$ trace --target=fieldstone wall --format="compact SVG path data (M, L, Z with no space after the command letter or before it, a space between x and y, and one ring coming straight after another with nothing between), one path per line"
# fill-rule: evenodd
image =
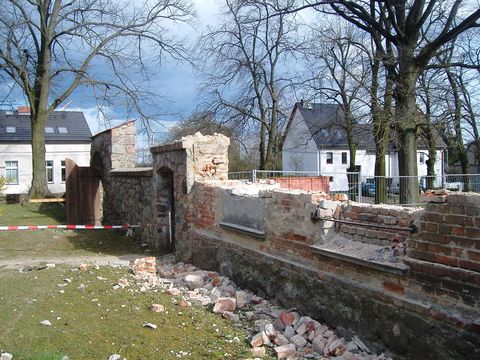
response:
M91 165L105 175L108 175L110 171L114 169L133 168L135 165L135 121L130 121L115 127L104 131L97 134L92 137L91 154Z
M154 193L152 198L154 225L158 234L148 241L155 243L154 248L159 251L170 251L175 250L179 257L187 256L182 254L189 251L188 238L187 234L191 220L196 212L196 207L192 207L190 192L195 183L201 183L207 180L226 180L228 176L228 147L230 143L230 139L220 134L206 136L199 133L192 136L187 136L172 144L151 148L153 163L153 181ZM165 187L162 183L166 173L171 173L171 179L167 187L171 187L171 194L160 194ZM172 235L166 228L170 224L168 216L172 216L171 222L174 227ZM201 202L197 202L196 206L201 206ZM170 200L165 198L171 196Z
M101 185L98 194L102 205L100 211L102 214L102 222L106 223L120 218L111 215L112 209L117 209L117 204L114 198L117 194L115 185L111 188L111 171L115 169L134 168L135 164L135 121L130 121L116 127L109 129L97 134L92 137L90 167L96 169L100 175L101 179Z
M111 171L110 175L111 179L109 190L110 192L108 197L110 205L104 209L104 218L106 223L113 224L123 224L125 223L134 225L141 224L141 228L133 232L136 239L141 242L154 238L153 228L151 225L153 221L153 216L151 202L153 196L152 189L152 168L130 168ZM152 248L154 244L150 244Z

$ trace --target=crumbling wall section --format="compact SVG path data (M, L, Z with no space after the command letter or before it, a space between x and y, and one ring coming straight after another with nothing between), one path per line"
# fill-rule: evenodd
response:
M421 290L433 296L454 297L459 301L480 308L480 195L475 193L463 194L453 194L436 196L420 215L420 231L408 240L408 262L411 268L412 275L421 285Z
M301 312L327 323L344 336L355 332L374 348L386 349L399 358L426 359L471 359L479 356L480 342L479 304L480 294L479 268L480 200L472 194L456 194L434 197L424 211L385 206L333 201L323 192L284 190L277 183L251 184L227 180L228 162L227 157L228 139L221 136L205 137L198 134L169 145L152 148L154 164L150 181L146 173L136 176L113 172L110 176L116 192L109 204L117 208L110 213L116 217L135 220L137 215L144 226L151 226L141 235L156 252L166 248L159 238L157 200L167 172L171 170L174 196L175 252L177 260L193 263L204 269L217 270L235 280L238 284L256 291L279 302L285 307L295 307ZM343 244L334 248L324 246L338 244L334 240L345 239L356 245L359 252L368 247L378 251L390 251L400 243L397 250L407 248L407 252L395 251L394 260L373 259L344 251ZM140 195L132 189L147 188L151 187ZM122 195L126 188L131 188L133 192Z
M480 341L478 334L478 301L480 293L478 274L471 270L461 269L462 282L457 281L455 288L443 264L432 263L427 266L437 273L425 274L423 262L397 252L397 261L391 264L343 254L341 247L327 252L317 245L330 241L331 236L348 236L360 246L375 246L379 249L391 250L400 243L406 247L427 240L432 226L424 224L432 209L438 211L437 205L428 205L426 211L379 205L362 205L328 200L326 194L263 187L255 192L254 186L231 181L195 183L190 203L195 210L187 238L189 251L178 258L204 268L220 271L241 284L279 302L286 307L295 307L304 313L338 327L347 335L356 332L372 346L388 350L397 357L435 359L468 359L477 352ZM238 227L232 226L232 218L225 224L223 205L225 194L244 198L237 201L238 205L250 203L262 208L264 223L260 225L254 221L249 224L241 221L246 218L239 214ZM469 195L453 195L450 210L458 203L464 203L464 210L470 214L470 221L462 218L466 226L463 233L464 240L480 231L475 223L474 210L470 205L474 200L465 200ZM311 221L311 213L316 211L324 219L332 218L359 223L368 226L355 226L327 221ZM471 239L461 251L469 262L476 252L471 247L476 245ZM367 237L357 238L348 232L350 228L365 230ZM391 229L370 230L369 225L391 226ZM410 238L408 230L415 230L418 225L419 231ZM438 222L452 221L442 217ZM407 254L415 254L413 247ZM452 229L459 225L449 224ZM411 271L404 261L412 266ZM448 210L442 210L445 217ZM467 278L474 282L467 284ZM458 272L459 268L450 271Z
M422 209L419 208L411 209L398 206L386 205L376 205L356 203L345 203L341 208L339 215L339 219L348 221L349 223L339 224L338 229L344 236L353 240L365 243L386 246L390 246L394 243L403 243L409 234L408 229L412 226L416 226L415 223ZM380 225L377 227L364 227L360 224L370 225ZM405 231L399 231L398 228L406 228Z

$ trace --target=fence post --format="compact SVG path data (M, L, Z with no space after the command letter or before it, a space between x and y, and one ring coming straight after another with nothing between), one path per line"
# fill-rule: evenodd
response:
M360 172L357 173L358 182L357 180L358 192L358 202L360 203L364 202L362 200L362 192L361 179L362 181Z
M257 181L257 173L256 175L257 170L255 169L253 169L252 172L252 182L255 184Z

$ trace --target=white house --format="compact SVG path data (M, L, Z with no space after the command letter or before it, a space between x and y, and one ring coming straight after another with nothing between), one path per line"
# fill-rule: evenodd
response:
M91 133L85 118L82 112L55 111L48 117L45 129L46 153L46 173L49 190L53 193L65 193L65 158L69 158L75 161L79 166L89 166L90 156ZM32 163L30 111L28 107L19 107L17 111L7 110L0 110L0 174L6 178L8 184L3 192L5 194L23 194L28 192L32 179Z
M344 128L344 118L341 106L334 104L306 103L302 101L295 104L291 114L283 149L282 158L283 171L305 171L330 176L330 187L332 191L344 191L348 189L348 182L346 174L349 163L349 153L346 132ZM363 180L374 176L375 154L375 145L371 125L366 125L354 127L354 139L357 145L355 164ZM390 150L386 156L386 176L392 179L392 183L398 182L399 171L398 162L398 153L393 146L389 146ZM439 138L436 152L435 173L438 177L435 183L436 187L441 185L441 176L444 172L444 154L445 144ZM425 176L427 172L428 151L424 142L419 139L417 154L418 176Z

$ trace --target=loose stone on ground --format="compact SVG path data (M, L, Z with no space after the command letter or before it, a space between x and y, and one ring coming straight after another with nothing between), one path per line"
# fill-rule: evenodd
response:
M280 359L313 359L364 360L389 359L383 355L378 356L369 354L366 345L356 336L348 341L338 336L327 326L316 320L301 314L297 311L283 309L246 290L239 289L236 284L226 277L210 271L204 271L186 263L174 263L172 255L158 258L151 257L134 260L132 267L132 279L120 278L116 285L121 289L128 287L132 291L144 292L151 291L162 291L172 296L172 303L179 307L202 306L213 304L212 311L244 328L250 341L251 355L255 358L264 358L268 352ZM155 314L166 311L162 304L151 304L151 309ZM158 325L151 323L143 323L144 327L156 329ZM132 290L139 286L138 290Z

